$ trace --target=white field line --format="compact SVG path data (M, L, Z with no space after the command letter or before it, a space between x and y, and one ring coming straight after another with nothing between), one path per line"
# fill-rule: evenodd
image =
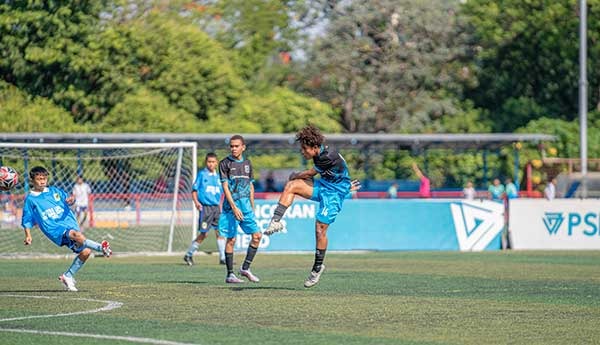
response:
M188 343L183 343L157 339L137 337L96 334L79 333L73 332L61 332L24 329L0 328L0 332L8 332L34 334L73 337L114 340L129 341L129 342L162 345L195 345ZM69 300L95 302L101 302L107 304L103 307L89 310L66 313L38 315L0 319L0 322L7 322L21 320L58 317L97 313L103 311L108 311L119 308L124 304L116 301L108 301L83 298L71 298ZM26 298L41 299L64 299L63 297L51 296L34 296L20 295L0 294L0 297Z
M81 311L66 313L54 314L42 315L38 315L19 317L0 319L0 322L4 322L29 319L57 317L78 315L95 313L103 311L109 311L113 309L120 308L124 303L113 301L107 301L91 299L81 298L71 298L71 300L81 301L100 302L107 304L103 307L90 310ZM38 296L12 295L8 295L0 294L0 297L30 298L39 299L57 299L62 297Z
M10 329L0 328L0 332L7 332L26 333L30 334L51 335L57 336L76 337L99 339L116 340L127 341L136 343L140 343L162 345L195 345L188 343L184 343L148 338L133 337L123 336L116 336L96 334L77 333L71 332L63 332L41 331L37 330L17 329Z

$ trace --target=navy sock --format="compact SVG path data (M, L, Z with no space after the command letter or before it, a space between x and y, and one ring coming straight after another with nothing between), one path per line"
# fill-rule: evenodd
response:
M227 270L227 274L229 275L233 273L233 252L231 253L227 253L226 251L225 256L225 258Z
M247 270L250 266L255 256L258 249L257 247L253 247L252 245L249 245L247 252L247 254L242 266L243 271L244 270Z
M274 214L272 218L272 222L273 221L279 222L285 213L288 207L283 205L280 203L278 203L278 204L275 210L274 209Z
M319 249L317 248L315 252L315 259L312 271L316 272L320 272L324 259L326 251L326 249Z

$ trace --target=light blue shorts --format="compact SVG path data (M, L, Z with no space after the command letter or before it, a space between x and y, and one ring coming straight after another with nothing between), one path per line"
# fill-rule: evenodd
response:
M219 221L219 232L220 236L227 238L232 238L236 237L237 233L238 225L245 234L253 234L260 231L256 222L255 215L253 211L243 213L244 219L243 221L238 221L235 217L232 211L223 211L220 216Z
M328 188L319 180L315 180L313 187L313 193L311 197L311 200L319 202L319 208L317 212L316 219L319 222L325 224L330 224L334 222L338 214L341 210L345 196L340 194L339 191Z

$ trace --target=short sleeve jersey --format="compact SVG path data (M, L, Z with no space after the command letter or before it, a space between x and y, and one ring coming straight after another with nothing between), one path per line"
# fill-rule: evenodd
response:
M333 189L340 193L345 194L349 193L351 187L351 183L347 165L345 160L338 152L322 145L320 154L313 158L314 168L321 176L322 180L321 181L324 186L329 189Z
M53 242L60 247L63 234L68 229L78 230L79 226L73 213L66 202L67 194L61 189L52 186L47 188L42 192L30 192L26 197L23 210L22 223L23 228L31 228L37 224L42 232Z
M252 165L249 159L243 159L237 160L230 156L229 156L220 161L219 168L220 178L221 182L228 181L228 188L231 193L233 199L242 212L251 212L252 210L250 199L251 186L254 180ZM223 212L231 211L231 207L228 202L223 202Z
M222 187L219 176L217 172L211 173L207 168L203 168L198 174L196 178L195 182L192 189L198 193L198 201L203 205L214 206L219 205L222 192Z

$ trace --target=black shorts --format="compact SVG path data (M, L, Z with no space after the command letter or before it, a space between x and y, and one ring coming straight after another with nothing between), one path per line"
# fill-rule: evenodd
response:
M199 227L198 232L207 232L210 230L218 230L218 223L221 211L219 205L203 205L200 213L199 220Z

